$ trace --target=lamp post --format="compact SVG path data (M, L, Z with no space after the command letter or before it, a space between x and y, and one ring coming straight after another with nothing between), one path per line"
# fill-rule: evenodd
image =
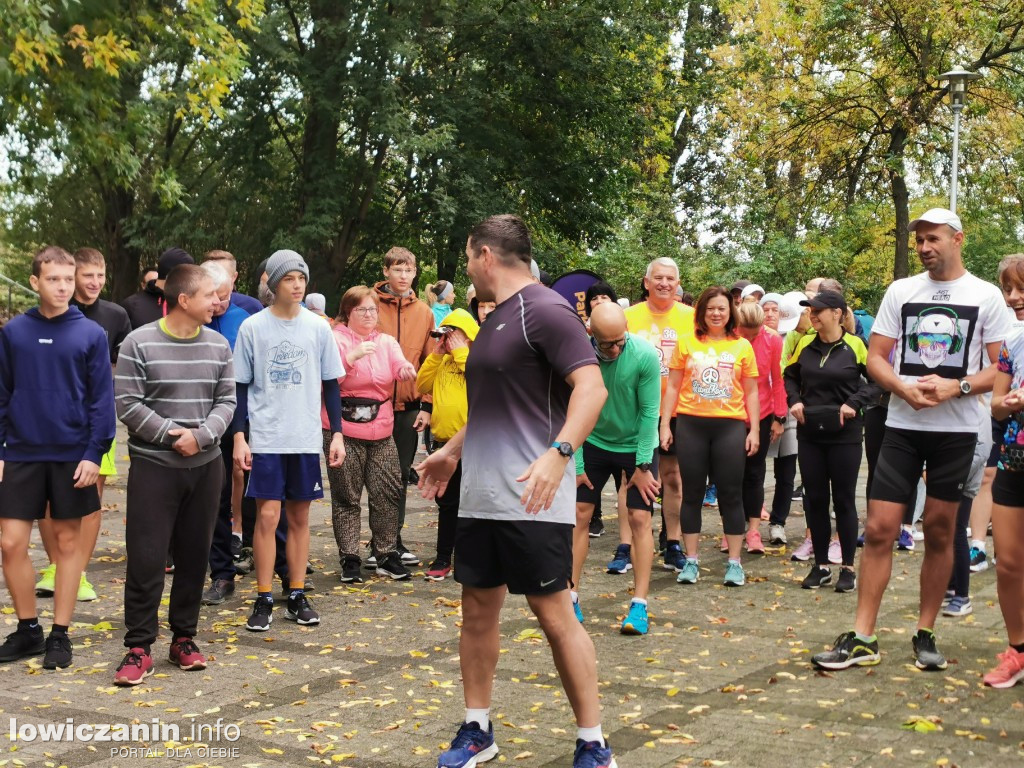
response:
M968 71L961 67L941 74L937 79L941 82L949 82L948 88L951 100L951 104L954 115L952 157L952 170L950 186L950 210L955 214L957 206L959 145L960 115L965 105L967 86L967 82L983 78L980 73Z

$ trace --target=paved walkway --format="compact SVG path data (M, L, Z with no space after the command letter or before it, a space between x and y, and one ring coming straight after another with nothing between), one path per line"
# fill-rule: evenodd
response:
M909 638L914 628L920 552L896 555L893 579L880 621L882 665L834 674L815 673L807 659L851 624L856 595L799 589L806 566L793 564L784 550L746 559L750 584L737 590L721 586L725 557L716 550L717 514L707 513L700 584L684 588L662 569L654 574L651 599L652 631L647 637L623 637L617 631L629 597L630 578L602 572L617 543L613 520L606 535L595 541L581 591L587 626L597 648L606 730L622 768L677 766L781 766L1024 765L1024 687L1003 691L986 690L980 679L1005 644L991 570L973 579L974 614L964 619L939 619L940 646L952 662L944 673L922 673L913 667ZM101 542L88 572L101 597L93 603L79 603L72 634L76 648L75 666L59 673L41 670L37 659L0 668L0 726L6 734L0 764L89 767L150 765L299 766L320 764L353 768L432 768L463 714L458 665L459 591L454 582L390 582L373 577L359 588L340 585L327 501L313 506L314 603L324 618L320 628L301 628L284 620L279 606L271 632L257 635L243 629L255 583L243 578L232 601L203 611L197 640L212 662L206 671L185 674L165 662L166 633L154 648L158 673L134 690L110 684L122 654L125 456L120 459L121 475L109 490ZM548 767L570 766L576 728L544 642L522 598L508 598L502 616L502 654L496 678L493 714L501 752L496 763ZM10 742L10 719L20 724L149 724L155 719L180 726L181 742L134 740L119 744ZM407 542L422 557L432 554L436 518L431 506L411 495ZM1 591L2 622L11 632L16 621L6 591ZM794 544L802 537L803 517L793 515L787 530ZM195 722L208 728L196 740L214 751L186 742ZM50 600L40 600L41 615L48 626Z

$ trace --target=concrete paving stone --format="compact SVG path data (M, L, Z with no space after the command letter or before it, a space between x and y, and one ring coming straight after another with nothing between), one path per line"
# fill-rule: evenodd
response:
M1024 765L1024 687L1003 691L986 690L979 680L1005 646L992 569L971 578L975 613L964 619L940 618L935 629L951 666L942 674L915 670L909 644L916 621L918 572L923 551L897 554L878 624L883 660L879 666L819 675L808 659L851 625L857 596L799 589L809 564L788 561L789 549L772 549L764 556L743 556L750 583L737 590L720 585L726 559L716 549L720 523L717 510L706 510L701 544L702 574L698 585L684 587L656 561L650 596L652 629L647 637L624 637L617 631L631 595L632 576L603 573L618 541L613 499L605 503L607 535L593 541L581 586L585 625L596 647L603 725L623 768L756 765L760 768L816 766ZM101 538L88 572L100 599L78 605L72 632L77 662L68 670L46 673L35 659L0 667L0 729L13 717L25 722L128 723L158 718L190 730L193 722L237 725L240 738L210 745L238 749L231 757L110 755L110 744L3 742L0 763L81 767L172 765L277 766L322 765L374 768L432 767L464 716L459 663L460 591L455 581L426 582L420 566L408 583L368 576L365 585L340 585L328 502L314 504L311 517L312 599L323 620L318 628L300 628L283 619L283 598L278 599L272 631L262 635L243 629L255 591L254 578L239 577L235 595L222 605L202 607L197 641L211 662L204 672L185 673L166 663L167 626L154 647L157 674L134 689L111 685L123 649L124 501L127 461L123 453L118 459L120 474L108 487ZM522 597L509 596L501 613L502 652L495 678L492 712L501 753L497 765L568 766L576 737L571 708L554 672L551 653ZM405 543L428 563L436 538L436 508L410 492ZM5 591L0 591L0 627L12 631L15 619ZM786 528L794 547L803 537L804 517L793 514ZM923 733L903 728L915 718L932 718L941 729ZM53 600L39 599L39 616L49 625ZM40 568L46 558L36 539L31 559Z

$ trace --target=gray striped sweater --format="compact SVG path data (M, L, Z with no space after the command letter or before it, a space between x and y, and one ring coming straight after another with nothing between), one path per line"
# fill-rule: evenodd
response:
M220 441L231 422L236 402L232 350L223 335L204 327L196 337L189 339L176 338L163 331L158 321L144 325L129 334L121 346L115 373L115 395L117 416L129 430L129 455L174 468L191 468L203 465L221 456ZM167 434L171 430L182 427L191 429L201 449L195 456L185 457L171 448L177 437Z

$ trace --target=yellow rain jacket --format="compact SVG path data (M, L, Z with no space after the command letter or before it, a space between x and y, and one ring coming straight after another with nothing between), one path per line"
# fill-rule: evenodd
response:
M444 442L450 439L466 424L468 408L465 370L470 347L463 347L444 354L430 353L421 364L416 381L418 391L423 395L433 395L433 411L431 421L431 433L436 440ZM463 331L472 345L480 327L467 310L455 309L443 319L441 326L453 326Z

